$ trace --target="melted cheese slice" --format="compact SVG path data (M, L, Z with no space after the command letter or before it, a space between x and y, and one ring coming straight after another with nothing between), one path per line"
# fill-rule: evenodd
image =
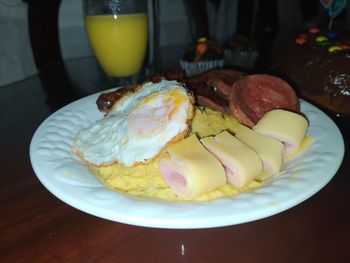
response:
M235 136L245 144L254 150L258 154L261 159L263 163L263 169L270 174L273 175L277 173L281 170L283 162L283 144L279 141L270 137L261 134L245 126L241 125L237 128L237 132Z
M191 135L191 136L178 143L171 146L167 149L165 154L162 155L159 160L159 167L163 177L167 183L177 195L185 199L192 199L226 184L226 178L225 171L221 163L210 153L209 153L199 141L195 135Z
M226 131L225 131L214 137L208 137L201 139L202 144L212 153L219 159L225 168L226 173L228 180L234 187L239 188L254 180L258 176L262 173L262 163L257 153L233 136Z
M299 147L305 136L308 127L308 123L306 119L301 115L293 112L279 109L275 109L265 114L253 128L256 131L260 133L265 135L270 136L280 141L284 144L285 153L292 153L296 151Z

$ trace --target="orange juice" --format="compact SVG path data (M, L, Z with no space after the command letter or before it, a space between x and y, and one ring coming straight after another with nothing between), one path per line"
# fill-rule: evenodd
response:
M98 61L106 73L108 75L112 77L127 77L135 75L141 70L146 52L148 35L147 16L144 12L141 14L118 15L115 19L112 15L103 15L85 16L85 24L88 37L92 48Z

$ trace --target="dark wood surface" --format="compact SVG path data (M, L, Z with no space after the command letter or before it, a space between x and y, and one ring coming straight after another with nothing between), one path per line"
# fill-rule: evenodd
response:
M76 98L84 95L81 91L75 92L70 91L64 97L66 87L62 87L61 96L57 96L59 90L49 93L50 87L44 87L39 76L34 76L25 80L0 88L0 123L1 127L0 146L0 216L0 262L222 262L347 262L350 240L350 159L349 154L350 124L335 118L343 134L346 145L345 157L340 169L331 182L315 195L302 203L286 211L268 218L248 223L220 228L189 230L176 230L145 228L113 222L98 218L68 206L50 193L38 180L31 167L29 156L29 147L32 136L39 124L55 110Z

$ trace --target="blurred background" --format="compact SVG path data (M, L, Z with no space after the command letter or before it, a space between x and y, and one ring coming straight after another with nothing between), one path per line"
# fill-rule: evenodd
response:
M244 34L256 40L259 45L260 54L256 65L257 69L267 67L272 56L294 37L296 33L305 27L327 19L321 7L319 0L271 0L267 1L253 0L153 0L154 15L155 31L152 45L156 51L155 66L156 70L174 69L179 68L179 59L185 47L198 37L203 35L207 35L219 41L223 41L234 34ZM81 0L0 0L0 87L23 79L31 76L60 60L71 62L55 69L57 75L61 71L65 73L74 72L71 76L72 80L79 79L80 83L86 79L86 86L87 92L93 91L95 85L89 80L99 77L100 72L91 50L84 30ZM350 7L345 12L336 19L350 25ZM96 67L96 76L85 76L84 71ZM86 63L73 63L82 59L86 59Z

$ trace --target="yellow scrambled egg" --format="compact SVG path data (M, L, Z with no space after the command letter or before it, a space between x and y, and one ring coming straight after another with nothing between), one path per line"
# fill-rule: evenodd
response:
M98 167L89 166L90 170L108 187L114 190L124 193L143 198L161 199L171 201L182 201L181 198L177 197L162 177L158 167L157 159L144 165L140 165L131 167L116 164L108 166ZM236 119L232 117L213 110L196 108L195 114L192 123L192 133L196 133L198 137L204 137L219 134L222 130L227 130L234 133L239 124ZM224 197L232 196L241 192L245 192L261 186L261 182L257 180L250 183L241 189L237 189L229 184L201 196L194 200L198 201L206 201Z

